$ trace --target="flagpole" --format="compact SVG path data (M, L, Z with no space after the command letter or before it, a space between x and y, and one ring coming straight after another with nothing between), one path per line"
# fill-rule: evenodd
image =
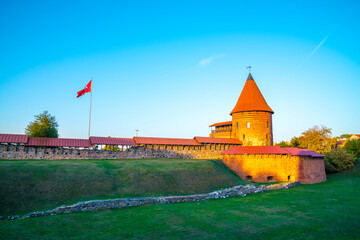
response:
M91 110L92 96L92 90L91 88L90 95L90 104L89 119L89 124L88 135L88 139L90 139L90 130L91 116ZM93 80L92 77L91 80Z

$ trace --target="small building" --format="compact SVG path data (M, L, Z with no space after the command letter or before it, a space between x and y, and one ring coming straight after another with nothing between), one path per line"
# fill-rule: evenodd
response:
M336 148L340 148L344 147L347 140L339 140L338 142L337 140L335 144Z
M348 139L352 140L356 140L360 139L360 134L351 134L350 138Z
M357 140L360 139L360 134L351 134L349 138L338 139L338 140L335 145L337 148L341 148L344 147L347 141Z
M278 146L242 146L238 147L234 147L222 152L223 158L223 162L234 172L243 179L248 181L261 182L292 181L299 181L303 184L311 184L326 181L326 176L324 162L324 155L308 150L291 147L287 147L282 148Z

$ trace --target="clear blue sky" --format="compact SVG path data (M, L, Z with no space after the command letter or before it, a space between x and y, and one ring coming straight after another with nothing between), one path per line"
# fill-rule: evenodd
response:
M34 119L34 115L47 110L58 119L60 137L75 138L87 138L90 93L76 99L76 92L84 88L93 76L92 136L133 137L137 128L140 136L190 138L197 136L208 136L211 123L231 120L230 113L239 96L248 74L245 67L251 64L253 76L269 105L273 110L274 141L288 140L315 125L323 125L332 128L334 136L344 133L360 133L360 1L178 1L77 1L0 1L0 133L23 133L27 124Z

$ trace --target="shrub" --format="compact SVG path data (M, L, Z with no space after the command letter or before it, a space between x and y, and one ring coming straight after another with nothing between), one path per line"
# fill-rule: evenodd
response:
M360 139L351 139L353 140L349 140L345 142L344 148L349 152L353 154L357 157L360 157Z
M325 168L327 173L335 173L344 171L353 168L355 165L356 158L353 154L349 153L348 154L346 150L339 148L335 148L337 149L333 149L327 153L326 152L325 163Z

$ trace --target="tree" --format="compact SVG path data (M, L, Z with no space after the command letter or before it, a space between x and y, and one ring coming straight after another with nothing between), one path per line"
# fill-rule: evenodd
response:
M340 139L345 138L347 139L351 137L351 135L349 134L343 134L338 138L342 138Z
M276 145L279 145L277 146L284 147L290 147L291 145L290 146L289 142L282 141Z
M346 141L344 147L348 152L353 154L357 157L360 157L360 139L351 139Z
M25 129L25 133L31 137L39 137L54 138L58 138L58 124L55 117L48 113L48 111L44 111L44 112L38 115L35 115L35 121L29 123Z
M352 154L347 153L346 150L340 148L336 148L334 149L333 149L327 153L326 152L325 163L325 168L327 173L335 173L344 171L353 168L355 165L356 157Z
M293 137L290 142L290 146L293 147L299 147L300 145L299 141L301 141L301 137Z
M331 136L331 129L324 126L321 127L315 126L311 128L304 132L302 134L298 139L299 145L300 148L304 148L308 149L312 151L318 152L323 154L330 151L331 149L335 147L336 139Z
M120 148L118 146L114 145L105 145L102 149L102 150L111 151L120 151Z

